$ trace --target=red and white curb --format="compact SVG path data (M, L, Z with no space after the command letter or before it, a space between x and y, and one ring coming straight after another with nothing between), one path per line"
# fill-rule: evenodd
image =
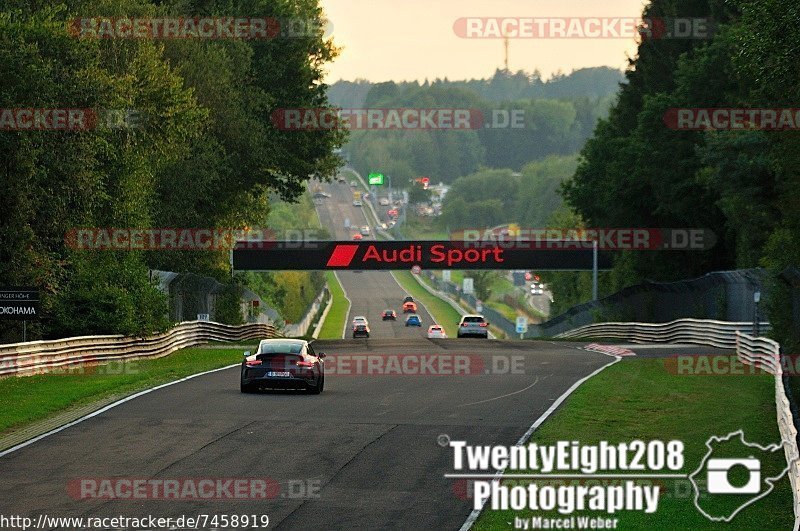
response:
M632 350L625 348L612 345L603 345L595 343L592 343L583 347L584 350L592 351L615 356L634 356L636 355Z

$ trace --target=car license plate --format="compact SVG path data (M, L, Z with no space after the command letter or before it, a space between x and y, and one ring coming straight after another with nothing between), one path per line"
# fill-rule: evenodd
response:
M291 375L289 371L269 371L267 374L268 377L290 377L290 374Z

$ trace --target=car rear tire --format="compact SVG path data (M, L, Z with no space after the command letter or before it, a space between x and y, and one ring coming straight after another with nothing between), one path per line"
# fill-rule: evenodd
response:
M309 387L308 392L309 394L318 395L323 391L324 385L324 376L321 376L319 381L317 385L312 387Z

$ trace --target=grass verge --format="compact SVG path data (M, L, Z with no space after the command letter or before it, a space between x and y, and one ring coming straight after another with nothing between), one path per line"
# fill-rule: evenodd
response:
M504 317L510 321L515 322L517 317L518 313L515 309L502 302L490 300L483 303L484 305L493 309L501 313Z
M81 368L65 369L61 372L42 375L0 378L0 410L4 412L0 417L0 434L4 434L33 422L39 421L70 408L81 406L112 396L123 396L187 376L240 362L243 350L254 350L256 342L240 349L188 348L161 358L149 360L143 359L124 362L116 362ZM238 383L233 379L232 387Z
M745 440L763 445L778 443L780 439L775 418L774 385L772 377L767 375L694 376L676 375L667 370L663 358L626 360L606 369L583 384L548 421L535 432L529 441L542 445L579 439L582 444L592 444L603 440L615 443L634 440L681 440L685 443L683 473L692 474L708 451L704 443L713 435L723 436L740 429L744 430ZM684 479L661 479L662 487L657 511L653 514L635 511L623 511L610 515L604 512L575 512L576 516L596 516L619 518L617 529L667 529L671 530L724 529L791 529L793 524L792 496L788 479L784 475L770 494L745 508L729 523L708 521L694 506L692 486ZM507 529L515 517L529 520L533 517L560 518L564 516L555 511L494 511L486 508L473 529ZM719 495L708 495L699 502L705 508L718 507ZM777 459L773 465L786 466L782 450L769 460Z
M320 332L318 339L341 339L344 325L349 307L348 301L345 297L344 291L335 275L331 270L326 273L326 278L329 290L333 298L332 305L326 317Z
M437 218L422 217L412 213L408 213L406 220L406 233L413 235L414 240L449 240L450 236L439 224Z
M435 322L443 326L448 337L456 338L457 325L460 320L461 316L452 306L445 301L431 294L426 290L414 279L413 274L407 271L394 271L393 275L404 290L408 292L415 300L421 302L430 313Z

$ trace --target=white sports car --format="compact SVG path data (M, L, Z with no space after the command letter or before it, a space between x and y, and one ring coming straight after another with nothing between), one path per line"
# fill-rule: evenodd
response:
M428 327L427 337L430 339L435 338L443 339L447 337L444 329L439 325L435 324Z

